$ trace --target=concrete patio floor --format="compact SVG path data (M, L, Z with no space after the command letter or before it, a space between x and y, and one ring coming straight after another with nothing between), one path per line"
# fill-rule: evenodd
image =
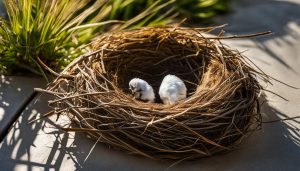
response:
M50 110L47 104L48 96L40 96L33 94L32 88L45 85L41 79L6 77L0 84L0 94L1 98L0 109L0 135L4 135L0 145L0 170L122 170L192 170L259 171L293 171L300 170L300 89L294 89L277 82L272 85L267 85L262 82L266 89L277 93L290 101L284 100L273 94L266 92L267 101L262 108L264 121L269 121L291 117L299 117L291 120L263 124L262 130L253 133L236 149L229 153L192 161L182 162L173 166L171 162L154 161L141 157L130 155L120 151L113 150L104 145L99 143L95 145L95 141L88 138L82 133L66 133L58 130L56 126L56 117L51 117L28 125L29 120L40 116ZM268 74L290 85L300 87L300 1L294 0L279 1L269 0L243 0L234 2L234 12L226 16L217 18L217 22L221 24L228 23L226 30L228 34L245 34L270 30L275 33L270 36L248 39L231 40L223 42L242 51L248 50L243 53ZM58 122L62 124L68 124L68 119L61 117ZM11 128L8 133L4 131L9 127ZM12 120L16 121L11 125ZM10 81L8 85L5 81Z

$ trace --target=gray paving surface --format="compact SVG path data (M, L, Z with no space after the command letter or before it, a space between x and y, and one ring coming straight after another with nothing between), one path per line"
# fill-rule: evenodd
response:
M7 170L127 170L206 170L210 171L219 170L238 171L242 170L251 171L277 171L293 171L300 170L300 118L290 121L279 122L264 124L262 130L254 133L245 140L237 149L232 152L225 154L190 162L183 162L171 167L172 163L154 161L130 155L110 149L100 143L93 148L94 142L81 133L68 133L61 132L54 126L55 116L31 125L26 124L29 119L37 117L49 110L46 103L48 97L43 96L35 104L31 103L14 125L11 131L0 145L0 164L2 169ZM276 33L271 36L261 38L225 41L226 43L241 50L248 50L245 54L268 74L294 86L300 87L300 14L299 1L288 1L242 0L235 3L235 13L218 19L219 23L228 23L227 34L233 34L252 33L258 31L272 30ZM265 86L266 89L273 91L287 98L288 102L270 93L266 93L268 101L263 107L264 121L270 121L282 118L300 116L300 90L292 89L275 81L273 86ZM60 118L61 124L67 124L67 120Z
M32 88L44 85L44 81L42 79L38 78L28 78L24 77L8 76L1 76L0 74L0 139L7 133L6 131L16 118L18 114L22 111L23 107L25 107L28 102L28 100L31 100L34 93Z

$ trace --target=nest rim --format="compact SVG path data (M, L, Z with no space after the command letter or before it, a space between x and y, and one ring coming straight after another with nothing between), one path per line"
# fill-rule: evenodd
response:
M209 156L234 149L248 133L261 128L261 117L258 100L259 93L262 89L257 80L258 76L266 80L267 76L252 67L247 57L225 45L220 41L223 37L221 35L213 36L206 34L219 27L199 28L189 28L173 26L164 26L162 27L148 27L139 29L113 32L104 34L96 40L92 47L93 51L78 58L68 65L64 71L49 85L46 91L56 96L55 100L49 101L54 113L65 114L80 127L78 128L62 128L66 131L75 131L86 132L96 139L103 137L101 141L116 148L153 159L169 159L173 160L190 159ZM157 60L151 58L151 53L160 52L162 44L166 47L165 41L170 41L171 46L184 46L186 56L179 60L184 60L198 58L203 51L208 52L202 56L198 65L191 66L191 62L183 66L191 72L190 77L199 77L197 82L192 79L185 80L185 83L191 82L195 86L186 99L172 106L166 106L160 103L149 104L133 99L125 88L132 73L120 83L120 75L128 74L128 68L134 68L146 59L136 59L139 55L130 56L134 53L147 54L151 60L152 64L163 63L173 58L181 58L177 56L170 58L170 54L175 52L165 50L166 55L159 56ZM99 98L102 104L101 111L106 119L96 114L93 108L98 107L95 102L99 102ZM78 84L83 84L89 88L78 90ZM90 111L84 114L77 105L85 108ZM185 140L178 138L181 134L189 140ZM92 88L89 84L98 85L98 89ZM127 123L117 124L119 120L125 120ZM101 86L105 86L98 82L105 82L106 89ZM238 94L231 93L239 90L242 92ZM93 107L87 107L90 101ZM91 69L97 74L93 75L90 70ZM115 57L120 53L122 57ZM197 68L198 74L194 75ZM114 121L108 121L107 117ZM175 142L176 136L179 142ZM156 133L162 132L161 136ZM144 65L148 64L146 60ZM128 64L134 65L128 67Z

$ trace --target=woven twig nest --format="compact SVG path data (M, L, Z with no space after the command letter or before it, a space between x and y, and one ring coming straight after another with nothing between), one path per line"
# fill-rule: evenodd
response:
M215 28L206 28L196 29L166 26L166 27L143 28L129 31L120 31L104 34L92 44L92 53L82 56L73 61L49 86L45 92L55 95L55 100L48 101L55 114L67 114L71 120L77 123L78 128L63 128L67 131L84 131L99 141L113 147L154 159L189 159L211 155L223 151L227 151L235 147L247 133L256 129L260 126L261 120L259 109L258 96L262 88L256 80L257 72L248 64L246 58L237 51L231 49L220 42L221 37L206 34ZM156 93L162 80L166 74L173 74L184 80L188 90L188 97L174 105L164 105L158 100L154 103L146 103L133 98L128 87L128 83L133 77L138 77L148 81Z

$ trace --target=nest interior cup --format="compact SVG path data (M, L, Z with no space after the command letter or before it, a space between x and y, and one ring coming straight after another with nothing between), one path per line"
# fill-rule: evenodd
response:
M217 36L206 34L216 28L189 28L169 26L147 28L125 31L117 31L101 35L92 45L92 52L76 59L48 86L47 91L55 95L55 99L48 102L56 114L65 114L76 123L77 128L65 128L66 131L84 131L94 138L112 147L154 159L192 159L211 155L233 149L245 136L249 132L259 128L261 121L258 99L261 88L256 79L257 72L249 64L245 57L238 52L222 44ZM166 74L173 74L184 80L188 90L187 98L171 106L165 106L159 99L154 103L146 103L134 99L130 93L128 83L132 78L139 77L150 83L156 93L163 78Z

